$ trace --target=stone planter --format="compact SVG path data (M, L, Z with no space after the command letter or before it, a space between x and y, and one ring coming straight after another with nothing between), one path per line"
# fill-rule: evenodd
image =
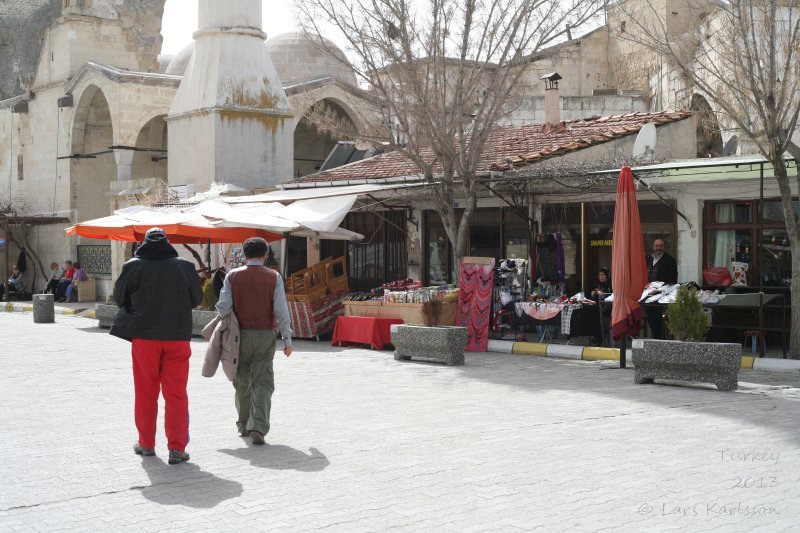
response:
M104 328L111 328L118 308L116 305L100 304L96 304L96 313L99 323L99 327ZM193 310L192 315L193 323L192 336L201 336L202 330L216 315L216 311Z
M106 304L97 304L95 308L95 312L98 320L98 326L101 328L110 328L113 324L114 318L118 308L116 305Z
M217 315L216 311L204 310L193 310L192 315L193 327L192 332L193 336L202 336L202 331L206 325L212 321Z
M635 382L639 384L652 383L656 379L664 379L714 383L719 390L730 391L738 388L738 372L741 365L741 345L730 343L710 343L652 340L635 340L632 345L632 360L635 367Z
M391 326L392 343L395 347L394 360L426 359L445 363L449 365L464 365L464 350L468 342L467 329L462 327L434 326L430 327L424 326L406 325L398 324Z

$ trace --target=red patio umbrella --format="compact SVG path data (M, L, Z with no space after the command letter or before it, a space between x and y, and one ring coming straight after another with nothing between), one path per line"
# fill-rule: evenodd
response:
M612 258L612 272L613 304L611 322L611 334L614 339L622 339L622 347L620 351L620 367L626 367L626 359L625 349L628 335L634 336L638 334L643 325L644 311L638 302L647 283L647 272L642 230L631 168L625 166L621 170L618 182L613 233Z

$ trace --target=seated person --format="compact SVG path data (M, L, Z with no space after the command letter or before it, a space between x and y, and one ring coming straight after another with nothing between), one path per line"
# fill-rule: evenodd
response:
M74 274L75 270L73 266L73 262L67 259L64 263L65 269L64 273L57 286L55 294L55 301L62 302L65 300L67 287L72 283L72 278Z
M8 280L8 285L9 295L11 295L25 292L24 287L24 277L17 265L12 265L12 273ZM0 288L0 298L4 297L5 285Z
M74 272L71 283L68 285L65 293L66 297L65 302L69 303L78 301L75 297L75 291L79 288L76 282L87 281L88 279L88 275L85 269L82 268L79 262L74 262Z
M51 264L51 273L48 279L47 285L43 293L51 293L55 294L57 290L58 284L64 274L64 270L63 270L56 261Z

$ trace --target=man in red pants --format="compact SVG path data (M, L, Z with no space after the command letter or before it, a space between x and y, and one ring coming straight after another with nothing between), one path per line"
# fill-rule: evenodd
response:
M132 342L132 353L135 394L135 420L139 437L133 448L136 455L155 456L155 439L159 392L163 393L165 404L165 430L168 442L169 464L177 464L190 459L185 449L189 439L187 386L192 328L192 309L201 303L202 294L199 277L190 261L179 257L161 228L153 228L147 231L143 244L138 248L133 258L125 263L114 287L114 299L119 308L109 333Z

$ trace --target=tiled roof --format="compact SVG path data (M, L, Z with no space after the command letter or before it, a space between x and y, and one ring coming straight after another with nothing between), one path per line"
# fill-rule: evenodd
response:
M637 133L645 124L653 122L658 126L679 121L692 116L690 111L674 111L676 112L634 113L620 115L598 116L561 123L557 125L534 125L498 127L488 138L478 171L504 171ZM399 152L391 152L322 172L297 178L291 183L299 183L380 179L420 175L419 169Z

